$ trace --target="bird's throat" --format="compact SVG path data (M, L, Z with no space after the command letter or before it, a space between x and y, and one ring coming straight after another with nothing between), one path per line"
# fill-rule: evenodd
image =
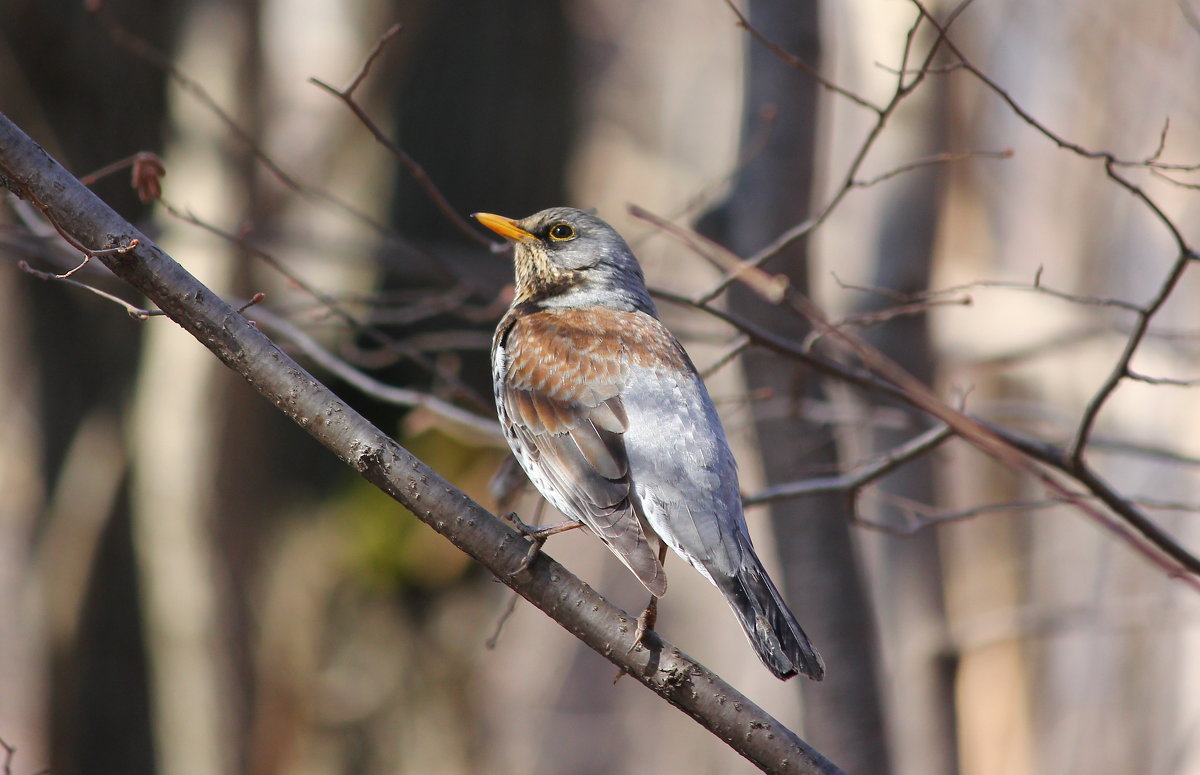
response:
M546 258L535 253L516 256L516 282L514 303L526 303L555 296L565 292L579 282L581 273L577 271L555 269Z

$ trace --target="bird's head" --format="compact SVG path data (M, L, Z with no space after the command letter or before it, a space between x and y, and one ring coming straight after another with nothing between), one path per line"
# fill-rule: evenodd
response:
M481 223L513 243L516 280L515 303L537 302L545 306L570 307L602 306L626 310L639 310L655 314L639 264L624 239L607 223L595 215L574 208L556 207L516 220L488 213L477 213L473 216Z

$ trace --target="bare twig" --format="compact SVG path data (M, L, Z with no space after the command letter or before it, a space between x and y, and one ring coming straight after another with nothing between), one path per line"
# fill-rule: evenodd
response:
M940 299L935 298L906 304L902 304L879 310L850 314L832 324L838 328L849 326L864 328L877 326L899 317L925 314L935 307L944 306L970 306L974 303L970 296L956 298ZM803 346L811 350L821 340L823 333L813 330L805 338Z
M946 425L938 425L872 461L861 465L854 470L842 475L775 485L743 499L743 504L748 506L795 498L836 493L851 493L889 474L903 465L933 449L954 435L952 429Z
M74 237L58 223L54 213L43 203L39 200L31 199L29 203L40 212L45 220L65 243L83 256L82 260L75 266L64 273L52 275L53 279L68 279L88 265L93 257L126 253L136 248L139 244L138 239L134 238L123 244L112 235L107 236L109 247L103 248L93 248L86 246ZM37 218L30 213L29 218Z
M317 301L332 314L380 346L393 351L410 360L444 381L460 395L482 411L489 411L492 404L479 396L476 391L456 375L440 368L423 353L389 336L382 330L361 320L343 307L337 299L296 274L289 266L271 253L252 244L245 236L227 232L199 218L191 213L182 211L164 200L160 203L171 215L234 244L251 255L263 261L289 280L293 285Z
M936 511L923 504L892 494L880 493L880 497L887 501L907 517L907 524L901 526L880 522L856 514L855 523L879 532L902 537L911 536L920 531L936 525L965 520L989 514L1005 512L1030 512L1065 505L1064 501L1057 499L1047 499L1023 501L1008 501L980 505L950 511Z
M1200 16L1191 6L1189 0L1178 0L1178 4L1185 21L1195 32L1200 33Z
M285 188L311 200L325 202L389 239L403 245L405 249L430 261L431 265L448 274L452 271L437 257L420 248L394 229L369 214L329 192L306 184L285 169L264 149L251 132L241 126L204 86L179 69L169 57L118 23L108 9L101 4L96 4L99 15L114 43L160 70L182 90L193 97L221 122L229 133L269 174Z
M476 436L486 440L498 447L507 449L500 427L494 420L466 410L427 393L410 389L388 385L355 368L323 347L314 339L297 326L270 312L260 309L254 314L254 318L301 351L320 367L364 393L382 402L405 407L420 407L456 425L469 430Z
M823 76L814 68L800 58L788 52L768 38L750 23L748 19L731 0L725 0L726 4L737 17L739 26L745 29L756 39L787 64L800 70L826 89L842 96L854 103L859 105L878 114L883 112L884 108L877 106L864 98L834 83Z
M1200 503L1172 501L1146 496L1134 496L1129 499L1141 506L1155 510L1168 511L1177 511L1191 513L1200 513Z
M920 0L910 0L922 16L940 32L945 45L972 75L994 93L1024 122L1057 145L1083 158L1101 161L1108 177L1141 201L1170 234L1178 249L1178 254L1152 300L1134 310L1137 318L1121 354L1102 384L1089 401L1082 414L1070 450L1069 460L1073 467L1082 467L1088 441L1101 411L1122 380L1129 376L1131 360L1147 334L1151 320L1177 287L1187 267L1197 258L1197 254L1177 227L1156 202L1151 199L1142 188L1120 174L1118 168L1131 167L1186 171L1198 169L1198 165L1165 164L1157 160L1165 143L1166 126L1160 135L1159 144L1151 155L1141 160L1121 159L1109 151L1089 149L1058 134L1027 111L1004 89L970 61L953 41L946 37L946 28L933 17Z
M520 596L514 593L510 593L504 608L497 620L493 632L485 641L485 647L490 650L494 650L498 643L504 627L508 621L515 612L516 606Z
M1084 158L1100 160L1117 167L1152 168L1162 170L1189 171L1200 170L1200 164L1171 164L1157 161L1165 144L1166 126L1160 134L1159 142L1154 151L1143 159L1130 159L1118 157L1110 151L1089 149L1064 137L1051 129L1031 114L1007 91L971 62L954 42L946 37L951 21L939 22L925 6L922 0L910 0L922 18L926 19L939 33L944 44L956 57L961 68L969 72L995 94L1024 122L1060 147Z
M919 298L926 298L983 288L994 289L1006 289L1032 292L1084 306L1110 307L1136 313L1141 311L1142 307L1134 303L1115 298L1071 293L1046 286L1042 281L1042 270L1039 268L1032 283L1026 283L1007 281L985 280L923 292L915 295Z
M750 338L744 335L739 335L733 343L710 365L701 372L702 378L707 379L734 360L750 346L751 342Z
M750 286L763 296L775 303L782 299L788 283L787 277L766 273L749 262L743 260L731 251L718 243L690 229L676 225L633 203L628 209L632 216L646 221L666 232L718 268L728 277L734 278Z
M1184 272L1196 256L1172 223L1169 228L1175 235L1181 251L1155 296L1146 306L1139 311L1133 329L1119 358L1102 385L1089 402L1082 415L1072 447L1071 458L1075 464L1082 465L1087 443L1100 412L1108 399L1115 391L1121 380L1129 376L1131 361L1148 332L1152 318L1163 305L1177 286ZM1138 196L1156 211L1161 213L1139 189L1134 188ZM1119 179L1112 171L1111 165L1106 165L1111 177Z
M348 97L352 95L367 76L371 68L380 55L387 44L402 31L403 26L397 22L387 29L378 39L375 45L368 54L360 68L353 78L351 82L341 93Z
M489 650L494 650L497 645L507 623L515 612L517 603L521 597L518 593L513 592L508 595L508 600L497 619L492 635L485 640L485 647ZM534 526L541 525L547 501L539 496L533 520L529 524ZM508 500L506 496L499 499L502 504ZM528 485L528 481L524 480L523 485ZM512 462L515 466L515 458ZM508 508L503 505L500 508Z
M870 178L862 179L855 178L849 183L853 188L868 188L906 173L925 168L959 162L974 159L992 159L1003 160L1012 158L1014 152L1010 149L999 151L970 151L954 153L950 152L936 154L902 164Z
M394 25L382 35L347 88L338 89L315 77L308 78L310 82L339 99L380 144L391 153L410 174L444 217L469 239L490 249L495 249L493 243L470 225L457 208L450 204L441 190L418 162L394 141L387 136L354 98L354 92L361 83L386 44L401 31L400 25Z
M923 22L923 16L919 13L907 33L900 69L896 77L895 89L887 104L878 109L876 119L851 161L837 189L816 214L786 230L766 246L744 261L750 266L759 267L798 240L805 237L827 220L849 193L858 187L858 174L867 157L896 109L924 80L945 36L945 30L971 0L965 0L951 14L946 24L938 28L938 37L930 46L918 68L910 74L908 64L916 35ZM714 299L736 280L731 276L724 276L710 289L694 298L697 303L705 303Z
M157 154L143 151L108 165L80 178L80 181L89 186L107 176L127 168L132 168L131 181L132 187L137 191L141 202L147 203L161 197L161 179L166 173L165 166L162 160Z
M1200 384L1200 379L1182 379L1162 377L1154 377L1139 373L1131 369L1127 369L1125 375L1128 379L1154 385L1162 385L1178 387L1192 387Z
M1172 176L1161 170L1152 168L1150 171L1155 177L1179 188L1195 191L1200 189L1200 183L1193 183L1180 180Z
M22 261L17 264L21 270L41 279L51 281L62 281L95 294L124 308L131 318L138 320L145 320L153 316L160 316L164 314L161 310L142 309L123 300L118 297L87 284L70 278L69 276L44 272L34 269L26 261Z

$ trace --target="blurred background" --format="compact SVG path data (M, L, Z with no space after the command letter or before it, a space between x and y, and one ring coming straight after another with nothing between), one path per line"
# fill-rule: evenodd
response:
M489 481L507 454L493 433L351 383L349 368L490 417L489 333L510 298L511 264L451 217L481 210L521 217L553 204L593 207L631 241L653 287L692 296L714 286L718 271L629 212L632 203L752 254L841 197L819 226L766 265L812 293L830 314L869 322L862 334L953 403L1029 436L1063 446L1120 354L1135 318L1126 309L1033 291L1033 282L1078 296L1145 304L1160 288L1179 249L1146 205L1105 177L1103 165L1058 147L947 56L893 112L859 166L854 165L880 115L820 85L755 41L720 0L5 0L0 6L0 109L80 177L145 150L165 161L162 202L141 204L124 170L96 181L96 192L229 301L267 294L247 315L309 364L319 346L341 365L314 371L437 470L494 510ZM12 773L147 773L740 773L752 766L565 633L332 458L168 320L135 321L98 295L21 272L18 261L61 273L79 261L17 201L0 213L0 739L16 749ZM675 557L657 628L854 774L1200 773L1200 598L1111 534L955 440L858 493L789 500L747 510L757 544L828 665L827 681L777 683L757 661L719 595ZM966 55L1044 126L1084 148L1184 164L1200 161L1200 6L1179 2L975 0L950 33ZM706 313L665 302L659 308L707 377L738 455L744 492L853 470L927 429L926 420L752 347ZM1087 460L1183 545L1200 552L1200 407L1190 381L1200 376L1200 288L1185 274L1134 361L1136 371L1179 384L1124 383L1101 414ZM902 67L918 68L934 36L925 24L903 56L917 10L905 1L775 2L745 6L761 34L869 103L887 105ZM547 551L629 611L644 606L644 591L595 539L568 532ZM1197 175L1130 168L1128 174L1189 240L1197 239ZM427 173L448 204L439 208L420 175L381 145L346 105L308 79L344 88L391 24L402 24L353 95L368 117ZM716 303L800 342L809 330L736 287ZM142 304L95 264L74 279ZM912 293L968 285L893 315ZM516 506L528 521L540 512L536 494ZM945 162L887 174L941 153Z

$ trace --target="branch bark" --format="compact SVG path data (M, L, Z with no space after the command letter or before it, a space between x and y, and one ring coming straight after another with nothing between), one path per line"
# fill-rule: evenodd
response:
M520 536L370 423L284 353L272 341L91 192L5 116L0 113L0 183L17 196L30 201L76 244L107 251L94 257L141 292L285 414L357 472L403 505L582 641L702 725L765 772L831 775L842 771L730 685L664 640L654 650L634 646L635 620L543 553L518 577L509 575L525 555L527 544Z

